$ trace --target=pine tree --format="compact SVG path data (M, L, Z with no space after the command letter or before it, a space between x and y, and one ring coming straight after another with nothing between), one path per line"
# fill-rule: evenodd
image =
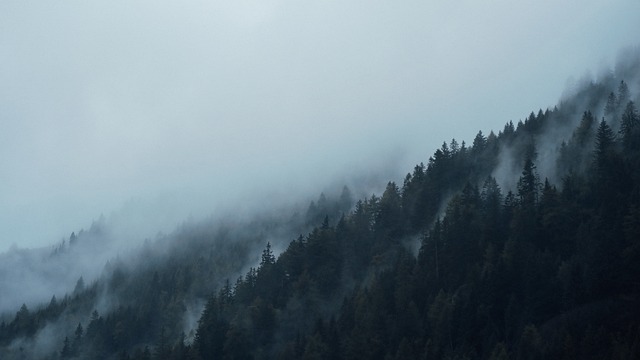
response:
M615 116L615 115L617 108L618 102L616 96L612 91L608 96L604 111L605 116L611 121Z
M275 257L272 250L271 251L271 246L270 242L268 242L265 249L263 250L260 264L259 269L261 269L267 266L273 265L275 262Z
M32 317L30 312L27 306L23 303L20 309L16 314L15 318L13 322L18 333L23 334L31 335L33 330L35 331Z
M474 153L478 153L482 151L485 148L487 140L485 136L483 135L482 131L479 131L475 138L474 138L472 146L472 150Z
M597 169L599 173L606 171L607 159L610 154L613 150L613 146L615 142L615 136L613 131L604 119L602 119L596 133L595 159L595 164Z
M619 85L618 88L618 95L616 105L617 105L617 109L621 109L629 100L629 96L630 96L628 87L626 83L622 80Z
M633 101L629 101L626 106L624 111L621 116L621 127L620 132L625 150L637 150L640 140L640 117Z
M79 276L81 277L77 280L73 293L76 294L77 294L83 291L84 291L85 285L84 280L82 276Z
M452 154L455 155L460 151L460 148L458 142L453 138L450 143L449 147L451 151Z
M219 302L216 296L211 296L209 299L199 320L194 342L194 346L202 358L218 358L222 357L223 346L226 333L229 327L228 323L221 315Z
M538 200L538 195L540 186L540 182L537 174L535 170L536 167L531 158L527 157L522 173L517 185L518 191L518 197L519 197L521 206L526 207L534 207Z
M62 359L67 359L71 357L73 355L72 350L68 336L67 338L66 336L63 343L63 347L60 353L61 360Z
M584 111L581 121L578 127L574 132L572 138L579 146L583 147L591 141L593 133L593 126L595 123L595 119L590 111Z
M81 345L82 339L84 332L83 328L80 322L78 324L74 333L74 339L72 345L72 354L77 355L79 351L79 349Z

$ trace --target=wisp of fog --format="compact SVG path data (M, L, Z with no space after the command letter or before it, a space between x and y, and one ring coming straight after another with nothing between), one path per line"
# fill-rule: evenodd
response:
M387 159L405 169L420 161L445 138L471 139L477 131L508 120L518 121L528 110L555 104L563 80L578 69L592 68L597 62L609 63L616 50L633 43L640 27L634 15L640 12L637 0L606 4L596 1L573 1L552 7L537 2L484 4L411 1L400 3L353 1L305 3L277 0L207 1L189 1L178 5L163 1L66 2L33 4L10 0L0 4L0 97L3 103L0 124L0 250L49 245L105 214L139 212L136 223L145 238L170 229L185 218L206 216L225 203L236 203L253 194L275 191L291 197L315 190L352 168L365 172L378 172Z

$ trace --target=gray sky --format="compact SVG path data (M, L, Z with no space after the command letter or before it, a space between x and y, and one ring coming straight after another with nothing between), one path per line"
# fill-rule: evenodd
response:
M271 197L292 198L309 192L318 193L329 181L384 169L405 173L452 137L470 142L478 130L501 129L505 122L524 118L530 111L555 105L569 79L612 65L619 48L638 44L640 1L383 1L187 0L178 2L134 0L87 1L73 0L49 1L3 0L0 4L0 249L47 245L89 224L102 214L128 219L148 232L167 231L188 215L202 216L231 201L241 202L256 194L268 192Z

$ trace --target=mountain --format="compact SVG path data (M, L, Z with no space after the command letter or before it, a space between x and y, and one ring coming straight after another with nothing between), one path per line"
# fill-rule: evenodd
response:
M552 109L536 111L514 125L510 120L499 132L478 133L470 145L454 140L445 143L425 162L415 166L400 185L389 181L383 192L354 201L350 188L320 197L305 209L274 209L245 218L229 218L185 224L170 235L161 235L130 252L113 257L90 282L79 276L73 291L40 304L22 306L0 318L0 359L428 359L435 358L458 359L635 359L640 353L640 118L636 105L640 99L640 55L635 52L602 78L581 82ZM76 235L46 254L21 253L22 258L51 260L69 254L90 258L109 228L98 223L91 230Z

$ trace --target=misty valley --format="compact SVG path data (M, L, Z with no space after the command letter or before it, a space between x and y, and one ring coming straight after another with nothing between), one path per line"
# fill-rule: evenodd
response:
M499 131L479 132L469 143L453 139L442 144L427 160L410 170L401 182L385 180L374 193L358 184L327 189L310 203L304 199L286 206L260 204L255 211L187 221L171 232L125 247L104 217L51 247L28 249L13 248L0 255L0 359L116 359L120 360L187 359L635 359L640 357L640 55L636 52L621 60L614 70L594 80L583 80L554 107L532 113L517 123L510 121Z

